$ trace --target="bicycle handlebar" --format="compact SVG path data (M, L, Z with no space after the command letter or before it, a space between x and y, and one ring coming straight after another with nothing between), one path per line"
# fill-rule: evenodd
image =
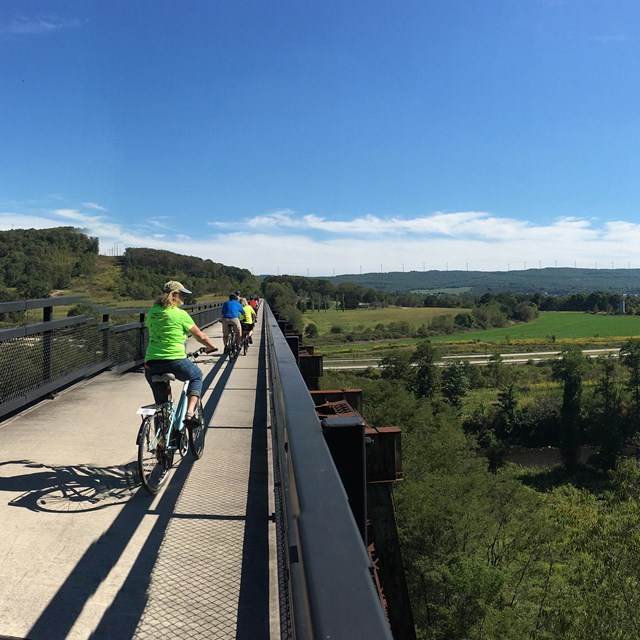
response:
M188 353L186 354L188 358L196 358L200 355L204 353L207 353L207 348L205 347L200 347L200 348L193 352ZM213 351L212 351L208 353L213 353Z

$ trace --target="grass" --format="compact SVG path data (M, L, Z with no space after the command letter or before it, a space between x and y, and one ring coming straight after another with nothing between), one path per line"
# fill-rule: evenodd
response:
M462 309L423 307L414 308L389 307L377 309L362 309L339 311L334 309L325 311L305 313L303 317L306 324L316 323L320 335L330 333L332 327L339 326L344 333L361 331L369 327L373 328L380 323L387 325L392 322L408 322L414 330L426 323L428 324L435 316L454 315L467 310Z
M640 336L640 316L594 314L575 312L541 312L538 319L527 323L513 324L503 328L463 332L431 338L433 342L471 342L475 341L490 342L525 341L547 341L573 339L626 338ZM431 321L435 316L454 315L466 311L462 309L438 308L404 308L393 307L384 309L350 310L343 312L333 310L329 311L311 312L304 314L305 324L315 323L321 336L331 332L332 326L340 327L342 333L356 332L375 327L379 323L387 325L392 322L407 322L413 329Z
M513 324L503 328L434 336L429 339L442 347L445 353L485 353L515 351L560 350L572 343L585 348L619 347L627 338L640 337L640 316L626 316L582 313L576 312L541 312L539 318L529 323ZM460 313L463 309L427 308L388 308L384 309L354 310L345 312L331 311L316 313L310 312L304 315L305 322L315 322L321 335L314 341L324 355L330 357L382 357L399 349L411 349L422 340L412 338L390 339L367 342L333 342L327 339L333 326L339 326L343 334L362 331L379 323L406 322L416 329L435 316Z
M433 338L434 342L447 342L463 340L467 341L478 340L485 342L528 341L579 339L624 339L640 336L640 316L592 314L576 312L541 312L539 318L527 323L510 325L505 328L468 332L446 336L440 336Z

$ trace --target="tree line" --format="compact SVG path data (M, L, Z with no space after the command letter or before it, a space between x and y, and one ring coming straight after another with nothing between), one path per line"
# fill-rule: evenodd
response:
M436 292L431 293L389 292L349 282L334 284L329 280L297 276L282 275L278 276L268 276L263 279L263 289L272 284L281 285L289 291L296 307L302 312L336 309L356 309L363 306L382 307L392 306L411 307L436 307L449 308L496 307L509 319L528 314L534 309L540 311L572 311L602 313L623 313L634 314L640 312L640 296L606 291L583 292L564 295L551 295L538 292L528 293L515 291L503 291L479 293L463 292L458 293Z

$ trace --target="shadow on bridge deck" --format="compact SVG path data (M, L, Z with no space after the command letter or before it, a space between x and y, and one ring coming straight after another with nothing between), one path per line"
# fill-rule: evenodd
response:
M79 384L0 425L0 635L32 639L88 638L117 640L131 638L240 638L256 640L278 637L279 618L275 558L270 440L267 430L267 392L262 343L257 330L252 349L233 364L221 355L206 356L199 364L205 375L204 413L209 427L203 459L196 461L189 455L175 466L169 485L154 499L139 486L136 465L137 407L150 401L150 392L141 371L117 375L109 372ZM208 334L219 338L219 324L207 329Z

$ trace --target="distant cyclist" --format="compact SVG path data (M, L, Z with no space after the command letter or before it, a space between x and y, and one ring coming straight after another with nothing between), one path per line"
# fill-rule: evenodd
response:
M256 313L256 319L257 317L257 313L259 305L259 301L257 296L254 295L250 297L249 302L249 303Z
M193 416L198 399L202 394L203 378L201 370L186 357L185 343L190 333L210 353L218 350L209 336L199 329L187 312L179 308L184 303L185 295L192 293L179 282L170 280L163 286L163 291L149 311L146 318L146 325L148 329L149 341L146 351L144 369L146 378L152 390L156 404L166 403L166 385L152 382L152 376L172 372L179 381L190 381L187 392L188 400L185 424L193 423Z
M239 301L236 293L229 294L229 300L222 305L221 312L221 320L223 332L223 340L225 347L225 354L228 350L227 345L227 340L232 326L235 332L239 343L242 333L241 322L240 318L245 319L245 313L242 305Z
M252 344L252 339L251 335L257 318L257 315L253 307L247 302L246 298L242 298L240 301L244 311L245 316L241 323L242 327L243 335L247 335L250 344Z

